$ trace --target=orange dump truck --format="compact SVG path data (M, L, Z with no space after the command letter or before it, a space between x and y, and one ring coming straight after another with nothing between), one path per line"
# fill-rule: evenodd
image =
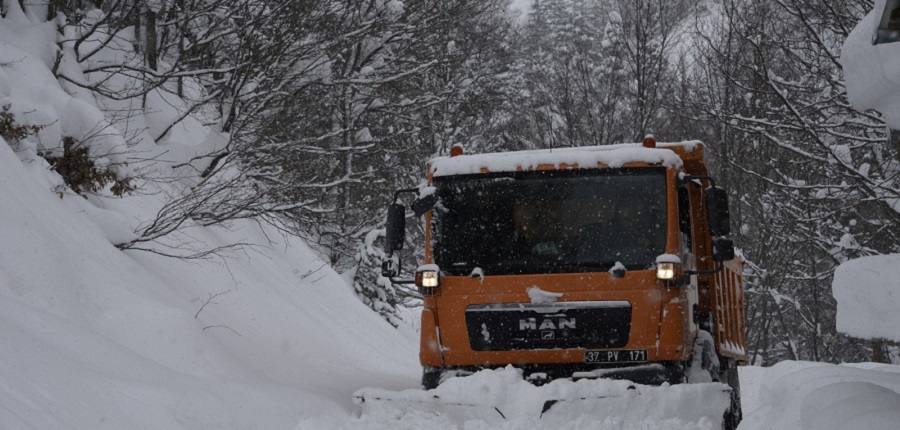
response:
M424 368L423 385L431 389L447 377L513 364L535 383L557 378L610 377L654 384L713 380L729 384L732 389L731 427L741 419L737 367L745 358L742 262L730 240L727 195L708 175L702 142L659 143L649 137L639 144L466 155L456 147L451 156L430 161L427 187L398 191L388 215L384 248L389 257L381 271L394 282L415 282L423 297L420 359ZM425 217L425 265L416 268L414 279L402 280L397 250L403 248L406 207L398 202L405 191L415 195L412 211Z

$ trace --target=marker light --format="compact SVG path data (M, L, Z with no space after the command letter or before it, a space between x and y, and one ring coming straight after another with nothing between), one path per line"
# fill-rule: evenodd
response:
M450 157L454 157L459 156L464 154L464 148L462 144L457 143L452 146L450 150Z
M657 278L661 280L671 280L675 279L676 271L675 264L670 262L657 263Z

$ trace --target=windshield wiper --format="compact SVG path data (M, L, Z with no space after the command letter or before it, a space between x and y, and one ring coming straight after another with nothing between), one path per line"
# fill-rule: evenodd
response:
M608 270L615 266L616 262L604 261L579 261L568 263L568 265L581 268L597 268L603 270Z

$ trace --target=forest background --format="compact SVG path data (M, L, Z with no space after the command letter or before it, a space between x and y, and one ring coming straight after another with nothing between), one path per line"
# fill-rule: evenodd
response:
M752 364L770 365L783 360L900 362L897 345L851 338L836 332L831 280L838 264L857 257L900 252L900 140L891 134L877 112L857 112L848 104L839 57L843 41L873 4L864 0L533 0L527 17L510 12L510 0L165 0L17 0L30 19L58 26L59 42L52 70L70 93L87 91L106 101L104 114L125 135L147 131L130 129L129 118L145 112L159 94L177 95L171 126L152 131L157 139L177 131L180 121L199 120L221 133L223 143L197 156L197 182L171 195L154 220L115 245L122 249L143 249L180 258L203 258L220 251L189 242L177 250L154 247L155 240L176 234L187 225L224 225L236 219L254 218L306 239L374 311L396 325L403 309L418 305L417 292L392 285L379 275L385 210L396 189L422 185L425 162L462 143L468 153L636 142L651 133L660 141L703 140L717 181L730 194L734 238L745 258L748 351ZM150 176L155 161L105 143L102 134L63 138L59 150L42 153L75 193L123 196L141 194L140 181L168 179ZM6 106L0 114L0 132L9 142L30 132ZM404 259L410 268L422 254L421 230L407 237ZM117 45L127 46L114 60L96 54ZM2 12L5 18L16 0L4 0Z

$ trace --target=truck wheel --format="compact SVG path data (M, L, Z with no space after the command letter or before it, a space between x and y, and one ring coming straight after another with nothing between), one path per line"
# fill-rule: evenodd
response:
M664 363L664 368L663 381L668 383L671 385L686 383L686 369L690 362L670 362L668 363Z
M425 390L430 390L435 388L441 383L442 370L439 368L425 367L423 370L422 385Z
M729 409L725 412L723 426L724 430L735 430L742 420L742 409L740 391L739 371L736 361L729 359L723 359L721 365L721 381L732 387L731 398L731 403Z
M721 377L720 370L720 361L715 351L715 347L713 343L713 339L708 333L701 331L694 343L692 355L687 371L687 379L689 383L715 382L719 382Z

